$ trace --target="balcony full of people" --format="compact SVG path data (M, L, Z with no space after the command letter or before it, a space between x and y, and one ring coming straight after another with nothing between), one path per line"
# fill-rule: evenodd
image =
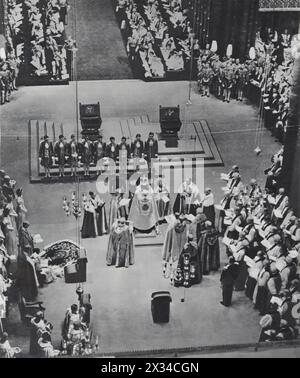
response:
M72 52L75 48L75 42L71 38L66 36L65 26L67 22L68 11L70 7L67 0L28 0L24 1L14 0L8 0L6 4L6 20L5 24L6 52L8 58L0 64L5 67L1 71L1 87L5 89L5 93L2 96L6 102L11 90L15 89L17 76L19 76L19 82L34 84L42 78L49 81L70 81ZM7 76L3 73L8 70L10 71L11 80L13 84L9 86L5 84Z
M205 50L201 50L196 40L194 47L194 56L199 56L198 65L198 89L202 96L209 97L211 92L218 98L225 102L230 102L233 98L240 102L246 97L260 105L260 113L264 121L267 128L271 130L273 135L282 143L284 142L284 136L287 124L290 93L292 84L292 74L294 59L292 52L293 44L298 43L296 37L292 37L286 29L280 34L269 29L266 34L257 32L255 47L251 48L247 59L232 58L232 46L229 44L226 56L220 57L217 53L217 43L213 41L212 46L207 45Z
M191 1L145 0L141 2L131 0L118 0L116 3L116 12L125 41L129 59L134 71L140 76L145 79L157 79L168 78L174 73L176 78L185 77L188 70L191 57L190 53L191 41L192 42L190 13L188 9L190 5Z

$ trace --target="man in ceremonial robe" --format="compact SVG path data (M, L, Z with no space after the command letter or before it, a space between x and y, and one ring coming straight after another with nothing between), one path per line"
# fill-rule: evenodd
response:
M75 136L73 133L71 136L71 139L67 146L68 155L70 164L71 172L71 176L75 176L77 175L78 161L78 156L80 148L80 147L75 138Z
M19 255L18 260L17 286L19 287L22 295L27 301L34 301L38 294L39 283L36 271L35 261L30 257L31 249L26 246Z
M29 247L28 255L29 254L30 256L33 252L34 248L34 240L28 229L30 225L31 224L27 221L24 221L22 226L20 230L19 231L19 254L21 254L25 247Z
M156 202L159 216L159 222L161 223L165 220L165 216L169 215L168 214L169 209L170 197L168 189L164 184L161 178L160 178L157 185L154 189L155 197Z
M217 271L220 267L220 259L219 234L210 221L205 221L205 229L201 232L201 236L198 243L199 252L202 266L203 274L208 275L212 271Z
M49 141L49 137L45 134L44 139L40 144L39 151L39 159L42 166L44 167L45 171L45 177L48 178L50 177L50 169L52 165L53 150L53 146L51 142Z
M100 236L104 235L108 233L108 227L106 214L105 203L98 195L95 196L96 204L96 209L95 207L96 217L97 235Z
M102 135L99 135L96 141L94 142L93 147L94 151L93 152L94 157L94 161L97 167L97 173L98 175L100 170L99 167L98 162L106 156L106 144L107 143L103 142L103 138Z
M116 143L115 144L115 139L114 137L110 137L110 143L107 145L106 150L106 156L111 159L115 161L117 160L118 154L118 147Z
M84 136L81 145L81 160L83 164L84 172L84 176L89 176L90 163L91 164L92 163L93 155L93 145L91 141L89 140L88 136Z
M128 268L129 266L134 264L134 251L132 230L130 225L126 223L125 218L119 218L113 225L111 229L110 234L106 259L107 265L110 266L114 265L116 267L124 267Z
M194 241L198 244L201 237L202 237L202 233L205 229L206 230L205 224L207 220L207 218L205 214L203 212L201 208L198 208L196 211L196 215L192 222L189 225L189 233L193 235L194 239Z
M54 154L58 164L59 168L59 177L63 177L64 175L64 167L66 162L67 152L67 144L63 135L59 135L59 140L55 143L54 148Z
M123 217L127 220L130 206L130 201L128 198L124 198L125 196L121 189L119 188L112 192L111 195L109 213L109 228L110 230L112 226L116 220L117 219Z
M159 215L156 202L154 196L154 192L152 188L149 184L147 177L141 177L141 184L137 188L134 196L132 202L130 209L128 218L133 224L135 230L142 233L150 233L153 229L157 230L156 229L159 219Z
M185 181L181 185L178 190L178 192L173 208L173 213L178 213L191 214L196 215L196 210L200 205L200 201L201 197L197 185L193 183L191 177Z
M83 222L81 230L81 234L82 238L94 238L98 235L97 229L96 210L98 206L95 194L93 192L89 192L89 198L85 204L84 205L84 213Z
M151 159L156 159L158 156L158 143L156 139L154 137L154 133L152 132L150 132L147 141L145 142L145 146L144 151L145 157L149 164L151 163Z
M141 134L137 134L136 137L135 141L132 143L131 148L131 157L133 158L137 158L138 160L142 158L143 156L144 148L144 144L142 140L141 142Z
M213 225L215 225L215 213L214 196L211 189L210 188L206 188L205 190L204 197L202 203L203 208L203 212L206 216L209 221L212 222Z
M183 213L176 218L169 224L165 237L163 248L163 252L162 257L164 261L169 262L177 261L182 251L187 240L188 230L188 223Z
M187 243L185 244L181 253L179 257L177 268L177 279L175 279L175 286L182 286L189 287L193 285L201 283L202 279L202 266L199 254L198 249L197 243L193 241L193 235L189 234L187 239Z
M119 160L125 159L124 160L126 164L128 157L129 159L130 153L130 147L128 143L126 141L126 137L122 137L121 139L121 143L118 146L118 156Z

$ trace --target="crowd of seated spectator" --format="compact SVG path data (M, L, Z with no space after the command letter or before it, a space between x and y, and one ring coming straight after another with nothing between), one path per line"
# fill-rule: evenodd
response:
M67 0L28 0L24 1L14 0L8 0L7 5L7 22L5 26L6 32L7 52L10 60L8 65L12 67L13 75L13 84L12 89L15 89L15 82L20 66L20 79L25 75L34 80L35 78L44 77L50 80L68 80L70 76L68 65L69 51L75 49L75 43L71 38L67 38L65 32L65 28L69 6Z
M67 68L67 50L65 32L65 27L67 12L69 5L65 0L53 0L49 1L37 0L25 0L25 6L26 18L28 22L30 37L30 47L31 55L30 60L32 76L39 76L48 75L51 80L64 80L69 79L69 74Z
M130 62L134 68L141 71L145 79L154 78L165 78L170 72L181 73L186 71L190 59L191 37L191 28L188 8L190 4L190 1L166 0L144 0L140 2L132 0L117 0L116 12L126 41L126 46Z
M19 36L21 31L22 17L22 4L16 2L16 0L8 0L6 5L7 17L7 23L5 26L6 48L3 48L0 55L0 104L2 105L10 100L11 93L17 89L17 80L19 73L19 68L21 61L22 52L19 49L23 47L18 45Z
M258 32L255 47L255 57L244 59L234 58L230 56L221 57L215 52L211 51L209 44L203 51L196 45L196 50L199 55L198 66L198 87L201 94L209 97L212 91L219 98L228 103L234 98L238 101L242 101L246 95L251 98L253 94L261 100L261 111L266 127L269 128L279 141L283 142L287 121L290 93L292 82L292 74L294 59L291 53L291 45L292 39L286 30L279 37L277 33L273 33L268 29L267 38L263 40Z
M224 235L223 241L227 248L227 254L236 267L237 271L234 287L236 291L245 291L247 297L253 301L255 310L256 308L262 317L261 321L262 331L260 341L294 339L298 336L299 319L294 315L292 310L300 301L299 262L300 240L300 219L295 216L290 204L288 196L283 188L279 187L282 164L283 148L272 157L272 166L265 171L267 178L265 188L260 187L254 178L248 185L244 185L238 167L234 166L231 172L221 178L228 182L224 189L225 195L222 205L221 227Z
M294 59L291 50L293 39L286 29L282 34L268 29L266 36L257 34L256 45L257 62L255 70L252 74L252 78L251 83L259 88L262 96L263 115L266 127L271 130L273 135L280 141L283 142L287 123L290 93L292 84L292 74Z

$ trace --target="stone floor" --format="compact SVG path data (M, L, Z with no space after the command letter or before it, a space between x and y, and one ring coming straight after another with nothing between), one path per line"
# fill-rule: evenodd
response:
M267 132L263 131L261 135L262 154L258 157L254 154L257 119L256 109L250 105L233 102L229 105L214 98L202 98L194 91L192 95L192 105L187 105L189 82L146 83L136 80L80 82L60 87L33 87L21 88L13 97L11 103L1 107L1 165L23 188L33 234L39 232L43 237L45 244L63 238L76 239L76 225L74 219L65 217L61 204L62 196L75 190L73 184L30 184L28 178L28 145L27 124L30 119L63 122L71 132L76 131L76 102L91 103L100 101L103 123L115 117L131 117L148 114L152 122L158 122L158 105L181 106L183 124L193 120L204 119L208 121L226 167L208 167L205 171L205 186L211 186L218 202L222 197L220 173L227 170L235 163L239 163L245 182L254 176L263 184L263 168L268 167L271 156L279 147ZM84 290L91 293L93 308L92 317L94 333L100 336L101 352L105 352L160 349L193 346L257 342L259 333L258 316L251 304L242 294L235 294L233 308L226 309L219 305L220 296L219 273L207 277L201 285L186 290L184 303L180 302L184 291L170 287L167 281L162 278L161 252L159 247L143 247L136 249L136 264L128 269L106 268L105 261L107 237L81 242L88 249L88 281ZM67 285L59 280L40 291L40 296L47 306L46 316L54 325L54 341L59 344L60 334L60 324L63 319L66 307L76 300L74 285ZM170 323L164 326L152 324L150 308L151 292L162 289L170 290L173 298ZM13 340L27 351L28 341L19 325L19 320L13 308ZM94 183L80 183L80 192L94 190Z

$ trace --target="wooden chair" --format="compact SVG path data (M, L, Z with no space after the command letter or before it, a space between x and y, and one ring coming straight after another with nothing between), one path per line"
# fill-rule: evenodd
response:
M21 319L24 324L28 325L30 324L30 320L40 311L44 312L46 308L42 306L43 302L41 301L27 302L24 297L21 297L19 301L19 308Z

